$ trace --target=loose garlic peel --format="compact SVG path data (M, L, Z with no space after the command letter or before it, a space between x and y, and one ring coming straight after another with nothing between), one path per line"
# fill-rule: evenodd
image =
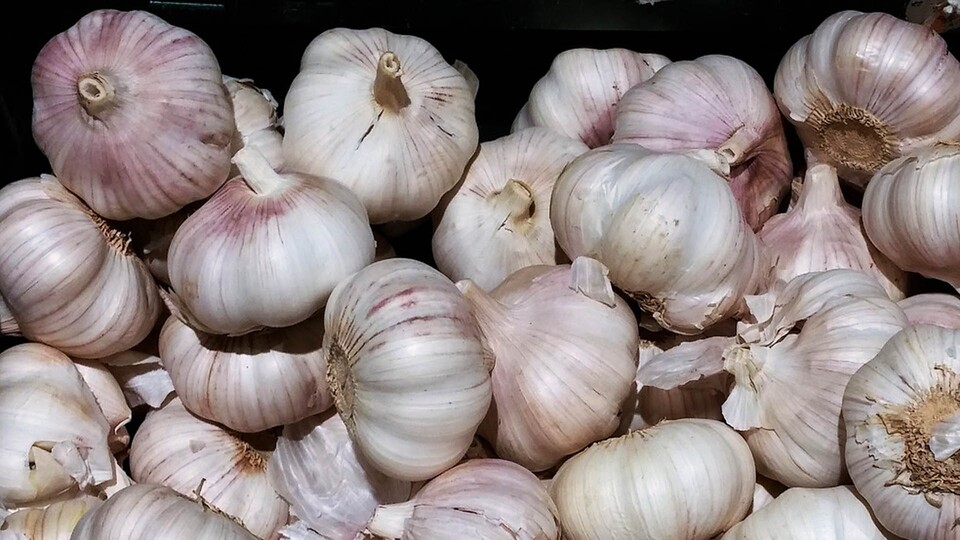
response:
M836 166L842 178L863 188L873 174L888 162L902 155L940 141L952 141L960 138L960 97L953 90L960 82L960 64L950 53L944 40L926 27L904 21L888 14L842 11L828 18L811 34L801 39L786 53L776 73L774 89L781 111L796 126L801 139L819 161Z
M514 271L527 266L558 263L563 256L556 246L549 216L550 200L554 185L563 168L576 157L588 150L587 146L576 140L543 128L530 128L481 145L477 157L471 162L461 183L444 197L435 215L437 225L432 240L433 254L439 269L453 280L470 279L486 290L492 289Z
M927 324L960 330L960 299L955 296L939 293L926 293L912 296L898 302L911 324Z
M123 391L118 382L105 365L100 362L93 360L73 359L76 368L83 379L92 392L111 428L111 434L109 442L112 453L118 454L126 449L130 441L130 436L126 428L132 417L131 407L127 403Z
M757 232L763 223L777 212L779 203L789 189L793 172L779 110L762 77L746 63L725 55L709 55L690 61L675 62L664 67L648 80L637 85L624 95L616 109L616 130L612 142L634 143L655 151L679 152L708 149L726 177L748 224Z
M73 531L80 520L86 513L99 507L103 501L99 498L88 495L81 495L79 497L51 504L43 508L25 508L0 519L0 539L7 540L69 540Z
M637 538L684 538L694 540L706 540L738 523L750 510L753 497L756 475L750 451L743 439L732 429L720 422L701 418L662 422L656 426L597 443L565 462L554 477L550 492L557 505L564 537L570 540L631 540Z
M187 411L179 400L175 399L161 409L149 412L136 434L130 448L130 467L133 480L141 484L161 484L189 497L199 495L205 502L235 519L253 533L262 538L276 538L278 530L287 522L290 507L273 489L267 477L267 463L275 441L274 437L266 433L248 436L232 433L217 425L203 421Z
M230 96L233 105L234 121L237 129L233 144L234 152L245 146L254 146L261 152L274 169L279 169L282 165L282 136L279 130L278 103L268 90L259 88L249 79L239 79L223 75L224 85Z
M452 282L435 269L415 260L396 258L374 263L337 285L326 308L323 348L326 356L328 384L341 417L362 455L377 469L394 478L413 481L426 480L453 466L466 452L479 425L486 414L492 395L489 366L484 365L480 332L469 306Z
M50 176L15 181L0 190L0 291L10 315L16 322L14 329L29 339L47 344L75 357L96 358L129 349L149 334L160 312L161 304L154 281L144 264L130 251L128 239L110 226Z
M156 409L160 407L174 392L173 384L168 373L160 363L160 357L146 353L132 350L121 352L99 360L108 368L122 388L126 401L130 407L137 407L143 405Z

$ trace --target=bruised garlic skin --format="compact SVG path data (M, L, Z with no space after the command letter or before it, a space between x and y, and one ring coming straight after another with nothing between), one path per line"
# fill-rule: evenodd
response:
M283 159L288 168L338 180L355 192L364 204L373 224L414 220L427 215L457 182L479 145L473 93L469 82L427 41L413 36L395 34L380 28L357 30L338 28L326 31L312 41L303 55L300 72L293 81L284 103Z
M394 478L413 481L429 479L457 463L466 452L492 400L489 366L484 364L479 326L467 302L449 279L424 263L397 257L372 264L336 286L325 311L325 331L323 343L327 367L327 380L335 405L360 452L374 467Z
M332 407L332 399L326 385L324 359L322 349L323 317L316 316L294 326L280 329L269 329L234 337L209 335L194 329L172 315L164 324L160 337L160 357L184 406L196 415L240 432L251 433L295 422Z
M738 59L722 55L707 55L692 61L675 62L666 66L648 80L634 87L624 95L617 107L615 143L634 143L654 151L677 152L704 150L715 152L714 158L726 177L748 224L755 231L776 212L791 183L793 171L779 110L763 79L753 68Z
M802 38L786 53L776 73L774 91L781 111L796 127L803 144L813 152L818 161L837 166L840 177L863 189L879 169L895 158L923 147L960 138L960 95L953 91L960 83L960 64L950 53L944 40L929 28L902 20L886 13L863 13L856 11L842 11L829 17L811 34Z
M528 266L557 263L563 255L556 246L549 216L550 198L557 179L567 163L588 150L587 146L576 140L543 128L530 128L481 145L477 157L473 160L460 184L445 196L438 210L438 223L432 239L433 255L439 269L454 281L470 279L486 290L491 290L513 272Z
M671 62L666 57L656 54L639 53L619 48L601 50L581 48L564 51L555 57L547 74L534 85L528 100L514 121L512 132L534 126L549 128L556 132L582 141L592 149L609 144L615 128L615 116L619 101L630 88L649 79L659 70Z
M929 324L942 327L960 330L960 298L950 295L938 293L928 293L915 295L899 301L898 304L903 310L911 324Z
M148 336L158 317L162 305L155 284L145 265L129 249L128 240L94 213L50 175L13 182L0 190L0 292L20 334L33 341L42 342L75 357L96 358L129 349Z
M799 199L796 205L785 213L774 216L765 224L759 235L770 257L774 262L773 277L786 282L804 273L845 268L860 271L875 278L894 302L905 298L909 275L899 268L871 244L861 226L861 211L844 200L836 171L831 165L817 164L807 170Z
M55 175L98 214L108 219L158 218L174 212L185 205L211 195L226 179L230 169L231 145L235 130L231 104L222 84L221 71L211 48L192 32L173 26L145 11L96 10L84 16L74 26L51 39L40 52L33 66L33 133L39 147L49 159Z
M43 508L25 508L0 519L0 539L7 540L70 540L73 531L80 520L86 513L99 507L102 503L101 499L88 495L82 495L76 498L51 504Z
M197 490L205 502L234 518L259 537L269 539L277 537L277 531L288 521L289 507L272 488L267 477L267 464L274 441L270 434L262 434L245 439L219 426L202 420L192 415L179 400L173 400L162 408L149 413L135 435L130 451L130 467L133 480L141 484L162 484L188 497L196 497Z
M131 407L127 403L123 391L118 382L104 364L94 360L72 359L78 371L93 394L111 428L110 444L112 453L117 454L125 450L131 440L126 427L132 417Z
M268 90L259 88L249 79L239 79L224 75L223 81L232 101L236 132L233 144L235 151L246 146L254 146L261 152L274 169L279 169L282 165L282 136L279 130L278 103Z
M160 358L151 354L130 350L99 359L101 363L105 364L120 385L129 407L137 407L143 405L156 409L160 407L174 392L173 384L168 373L160 363Z

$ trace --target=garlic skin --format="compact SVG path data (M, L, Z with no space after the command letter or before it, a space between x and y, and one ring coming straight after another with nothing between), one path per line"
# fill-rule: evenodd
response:
M478 156L473 160L460 184L445 196L436 213L436 229L432 239L432 250L438 268L454 281L470 279L486 290L492 290L511 273L524 267L542 264L554 264L564 257L556 245L549 215L550 200L554 185L564 167L577 156L587 151L588 147L579 141L543 128L530 128L480 145Z
M240 432L251 433L286 424L291 424L331 407L333 402L325 381L326 367L322 350L323 316L315 316L295 326L279 329L270 329L235 337L209 335L196 330L172 315L164 325L160 335L160 357L184 406L196 415Z
M537 477L522 467L509 461L494 459L478 459L465 462L443 473L432 480L408 502L379 507L368 525L368 530L375 535L390 539L413 538L480 538L492 540L511 540L522 538L553 540L560 540L560 526L555 505Z
M276 173L256 148L245 147L233 158L244 175L232 179L179 227L170 245L168 263L171 283L179 298L181 315L194 327L207 333L239 335L266 327L286 327L302 322L323 307L330 293L338 282L373 261L375 249L374 239L362 204L349 190L334 181L297 173Z
M282 135L279 130L280 123L277 111L279 105L269 90L258 88L251 79L240 79L224 75L223 82L232 102L236 132L233 143L234 151L246 146L254 146L261 152L274 169L279 169L282 165Z
M141 484L126 488L81 519L72 535L70 540L127 540L136 539L167 540L181 540L185 538L196 540L258 540L256 536L234 521L210 508L189 499L164 486Z
M638 144L653 151L678 152L705 150L712 152L727 179L747 222L757 232L763 223L777 212L779 202L786 195L793 177L792 165L777 105L759 73L743 61L725 55L708 55L689 61L675 62L662 68L652 77L629 90L617 105L616 130L611 142Z
M0 540L70 540L72 532L84 514L99 507L103 502L99 498L88 495L82 495L77 498L61 501L42 508L25 508L0 519Z
M489 294L470 280L458 282L458 287L470 303L482 331L484 348L494 359L494 368L491 374L494 403L478 433L493 445L497 455L537 472L553 467L566 456L612 434L619 423L620 406L630 390L636 370L638 343L638 326L630 307L614 293L603 267L596 260L580 257L571 265L530 267L514 273Z
M0 190L0 291L9 312L15 320L18 333L33 341L42 342L75 357L96 358L129 349L147 336L158 318L161 304L155 283L147 269L129 248L127 239L109 226L51 176L16 181Z
M121 387L129 407L137 407L143 405L156 409L161 407L164 402L174 394L174 388L171 378L165 369L160 363L160 357L144 352L129 350L99 360L106 365Z
M0 354L0 509L42 505L91 486L95 487L113 479L113 461L108 442L111 429L94 396L69 357L53 348L40 344L28 343L11 347Z
M473 92L469 83L431 44L417 37L395 34L380 28L357 30L337 28L324 32L310 43L303 55L300 71L291 85L284 102L283 160L290 169L338 180L355 192L366 207L371 222L410 221L426 216L459 179L479 144Z
M902 269L947 282L955 288L960 287L960 231L956 210L960 197L951 187L960 169L960 146L938 145L892 161L876 174L865 192L862 206L864 227L870 239L879 250Z
M950 295L938 293L928 293L915 295L899 301L898 304L904 312L912 325L923 324L929 324L942 327L960 330L960 298Z
M774 83L774 93L781 111L796 128L803 144L813 152L818 161L836 166L841 178L862 189L879 169L892 160L917 149L960 138L960 97L953 90L960 82L960 64L950 53L942 37L923 26L907 22L889 14L842 11L829 17L811 34L800 39L785 55L777 71Z
M846 429L846 464L854 484L869 504L880 522L893 533L906 538L947 540L956 537L956 524L960 516L960 477L957 470L960 457L954 454L942 461L935 456L931 439L944 421L950 422L960 410L960 362L956 354L960 344L960 331L930 325L916 325L905 329L890 339L876 356L853 375L845 391L842 410Z
M277 532L288 520L289 507L272 488L267 477L267 463L270 452L271 436L263 435L256 441L257 447L223 428L197 418L187 411L179 400L174 400L160 409L149 412L135 435L130 451L130 467L133 480L141 484L161 484L189 497L199 494L207 503L239 521L251 532L262 538L277 538Z
M670 63L669 59L657 54L639 53L619 48L602 50L579 48L561 52L552 61L549 71L534 86L526 103L514 121L511 132L534 126L545 127L569 137L579 139L592 149L609 144L614 131L618 103L631 87L649 79L659 70Z
M438 271L418 261L397 257L372 264L336 286L326 309L323 345L327 366L327 380L336 407L359 451L375 468L396 479L416 481L429 479L455 465L466 452L493 398L488 365L484 364L479 328L469 305L451 281Z
M1 294L0 296L0 335L7 335L16 336L21 335L18 323L14 318Z
M49 159L55 175L97 213L107 219L158 218L172 213L187 204L208 197L226 180L230 167L230 144L235 131L231 104L222 84L222 77L217 60L209 46L193 33L174 26L145 11L96 10L84 16L75 25L50 40L40 52L33 66L33 134L38 146Z
M754 491L753 504L751 514L756 512L762 508L768 505L788 489L781 484L773 480L758 476ZM795 489L807 489L805 488L792 488Z
M656 426L597 443L564 463L555 476L550 491L558 509L564 537L570 540L624 540L640 538L684 538L694 540L706 540L727 529L742 519L751 509L756 476L749 448L737 433L720 422L701 418L662 422Z
M110 445L112 453L116 454L125 450L130 441L130 436L125 426L129 423L132 417L131 407L127 403L123 391L118 382L104 364L94 360L72 359L77 370L92 393L111 428Z
M772 277L786 282L804 273L844 268L860 271L875 278L895 302L906 297L908 274L899 268L871 244L861 226L861 211L844 200L835 168L825 164L817 164L807 170L800 196L796 205L786 213L773 216L764 226L758 235L770 258L775 261Z

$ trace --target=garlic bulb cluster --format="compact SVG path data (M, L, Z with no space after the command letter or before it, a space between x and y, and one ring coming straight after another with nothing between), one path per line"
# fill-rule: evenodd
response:
M88 495L81 495L80 497L54 503L42 508L25 508L0 519L0 540L69 540L73 531L80 520L86 513L100 506L103 501L96 497Z
M905 298L908 275L874 247L867 238L861 226L861 211L844 200L835 168L826 164L817 164L807 170L798 202L788 212L774 216L764 226L759 235L769 256L774 262L773 277L786 282L804 273L846 268L863 272L875 278L883 287L890 298L896 301Z
M421 38L395 34L379 28L360 30L338 28L326 31L312 41L303 54L301 70L292 83L284 103L283 160L288 168L338 180L356 193L365 206L372 223L415 220L428 214L457 182L478 146L478 129L475 117L473 90L468 82L434 47Z
M109 441L112 453L117 454L125 450L130 441L130 436L125 426L132 420L132 411L126 400L124 393L119 383L106 366L100 362L93 360L73 359L74 365L93 395L111 429L111 433Z
M397 257L372 264L336 286L326 309L323 348L326 357L327 379L335 404L355 444L370 464L393 478L415 481L429 479L457 463L467 450L492 400L489 366L484 364L480 332L470 306L450 280L422 262Z
M287 327L303 321L322 308L335 285L373 260L375 248L374 239L363 206L347 188L333 181L296 173L276 173L255 147L244 147L233 157L243 176L232 179L179 227L170 245L168 266L171 283L179 298L178 312L194 327L209 333L239 335L265 327Z
M174 392L173 383L167 371L160 363L160 357L143 352L130 350L100 359L101 363L105 364L122 389L127 404L131 407L136 407L144 405L154 409L159 408Z
M517 464L499 459L470 460L447 471L430 481L408 502L379 507L368 525L368 530L376 536L390 539L413 538L475 538L509 540L519 538L533 538L545 540L560 540L560 528L556 507L547 491L536 476Z
M161 304L155 283L145 266L132 252L125 237L102 220L50 175L13 182L0 190L0 293L18 332L30 340L45 343L75 357L96 358L129 349L142 340L151 330L159 315Z
M898 302L911 324L928 324L960 330L960 298L951 295L936 293L927 293L912 296Z
M879 353L854 374L846 388L842 408L846 431L846 462L851 478L882 524L893 533L906 538L945 539L956 537L960 508L960 458L955 452L959 449L960 417L960 331L929 325L917 325L903 330L890 339Z
M581 156L568 165L557 182L551 203L550 215L558 243L570 257L587 256L597 259L609 269L611 282L632 297L666 329L683 334L698 334L709 326L733 315L741 308L743 296L754 293L764 283L768 269L757 239L743 218L737 202L725 179L699 160L685 155L653 153L637 145L622 144L598 148Z
M480 326L485 350L494 358L494 368L492 372L493 404L478 432L492 444L498 456L516 462L533 471L541 471L556 465L562 458L612 434L619 423L620 406L630 389L636 370L639 326L627 303L613 292L604 267L592 258L580 257L570 265L529 267L514 273L489 294L468 279L457 284L471 306Z
M235 138L233 142L234 152L245 146L254 146L263 155L274 169L282 167L282 135L279 130L278 103L268 90L259 88L249 79L239 79L223 75L223 83L231 98L236 128Z
M566 136L579 139L592 149L608 144L614 133L616 112L619 101L630 88L649 79L659 70L670 63L669 59L658 54L640 53L620 48L602 50L579 48L561 52L553 61L547 74L535 84L526 103L514 121L512 131L534 126L546 127Z
M749 448L736 432L720 422L702 419L685 419L660 423L656 426L597 443L564 463L555 476L549 490L557 506L564 537L570 540L625 540L639 538L685 538L693 540L706 540L738 523L751 509L756 475Z
M54 174L101 216L109 219L156 218L171 214L188 203L210 196L226 179L230 169L231 145L235 130L230 100L224 89L219 65L212 51L198 36L144 11L97 10L85 15L74 26L50 40L40 52L33 66L33 134L38 145L50 161Z
M782 112L795 126L803 144L813 152L817 160L837 167L841 178L861 187L866 186L872 175L892 159L936 142L960 140L960 95L953 91L960 82L960 63L950 53L944 40L926 27L904 21L888 14L842 11L828 18L811 34L800 39L785 55L777 71L774 85L775 95Z
M542 264L555 264L563 255L556 245L549 215L551 194L561 171L571 161L589 149L579 141L543 128L529 128L493 141L483 143L459 185L445 196L438 210L436 230L432 238L433 255L439 270L455 281L470 279L487 291L494 288L511 273L524 267Z
M746 221L755 231L776 212L780 201L788 191L793 176L792 165L777 105L760 75L743 61L725 55L709 55L690 61L675 62L664 67L648 80L634 87L623 96L617 108L614 142L634 143L656 151L677 152L704 150L710 152L729 182Z

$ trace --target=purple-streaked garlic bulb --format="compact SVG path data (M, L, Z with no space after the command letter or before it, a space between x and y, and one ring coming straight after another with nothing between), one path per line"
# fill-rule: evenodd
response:
M927 324L960 330L960 298L952 295L937 293L926 293L912 296L899 301L898 304L904 312L911 324Z

